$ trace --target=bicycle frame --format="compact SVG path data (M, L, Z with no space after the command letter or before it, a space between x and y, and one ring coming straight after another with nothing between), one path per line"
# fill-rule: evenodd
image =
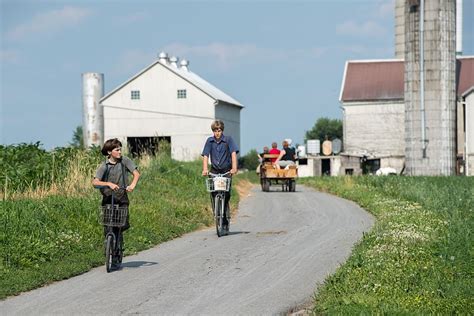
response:
M224 228L224 216L228 215L225 211L226 207L225 198L226 194L230 189L231 177L225 177L231 173L229 172L222 174L217 174L209 173L210 178L206 179L207 189L211 194L211 199L214 217L216 225L216 230L218 237L220 237L228 233L228 223L226 228ZM228 218L227 221L229 223L230 218Z
M111 272L114 267L119 267L122 261L123 253L122 249L123 245L122 227L125 223L128 213L128 209L123 209L114 203L115 198L115 194L112 190L111 204L109 210L107 205L101 207L101 222L104 226L105 239L104 244L106 260L105 261L107 272ZM116 232L114 232L114 228L117 228ZM95 188L104 188L100 186ZM119 214L115 214L116 211ZM122 189L126 188L119 188Z

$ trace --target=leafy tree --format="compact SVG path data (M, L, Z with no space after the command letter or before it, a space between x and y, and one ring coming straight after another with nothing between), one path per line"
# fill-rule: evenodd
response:
M332 140L336 138L342 139L343 134L343 130L342 121L339 119L331 119L324 117L318 119L312 129L306 132L305 136L305 140L315 139L319 139L321 143L327 139Z
M246 155L242 156L239 158L239 162L240 168L244 168L250 170L256 170L256 169L259 164L257 153L256 149L251 149Z
M80 148L84 148L83 127L82 129L82 126L77 126L73 134L72 142L69 144L73 147Z

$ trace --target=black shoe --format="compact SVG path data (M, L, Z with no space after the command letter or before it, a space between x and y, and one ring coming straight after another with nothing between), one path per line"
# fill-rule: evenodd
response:
M224 235L227 235L229 232L229 225L230 224L227 223L223 224L223 229Z

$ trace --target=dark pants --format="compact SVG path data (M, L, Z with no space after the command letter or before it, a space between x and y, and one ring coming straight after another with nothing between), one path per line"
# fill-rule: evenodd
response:
M127 206L128 208L129 204L129 200L128 197L127 192L123 192L123 194L122 195L118 194L118 197L114 197L114 205L118 205L120 207ZM120 227L113 227L113 231L116 236L118 235L118 231L121 230L122 232L130 228L129 219L129 213L127 213L127 217L126 221L125 226L118 228ZM104 206L108 204L112 204L112 196L103 196L102 202L101 205ZM108 231L107 230L107 226L104 226L104 236L106 236Z

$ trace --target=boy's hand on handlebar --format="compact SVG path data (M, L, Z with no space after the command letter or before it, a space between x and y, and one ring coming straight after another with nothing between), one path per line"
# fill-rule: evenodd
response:
M119 187L118 185L111 182L109 182L108 185L110 188L111 189L114 191L116 191L120 188Z
M230 171L231 175L233 175L237 173L237 168L232 168Z
M135 186L136 185L129 185L128 187L127 185L126 191L128 192L132 192L134 190Z
M209 173L207 169L204 169L202 172L202 176L207 176Z

